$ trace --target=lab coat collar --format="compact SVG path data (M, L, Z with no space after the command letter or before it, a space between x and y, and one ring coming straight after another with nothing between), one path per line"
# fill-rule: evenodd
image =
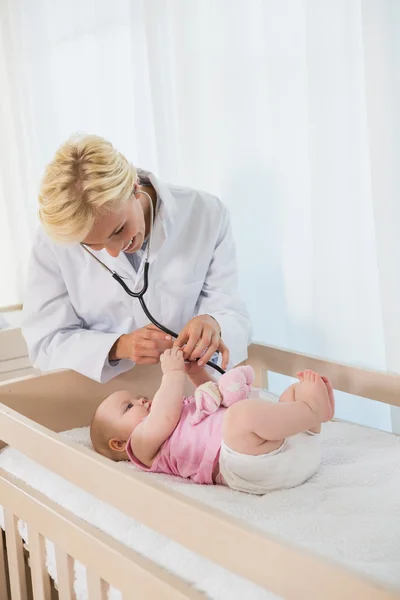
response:
M177 203L167 184L157 178L152 172L137 168L137 170L140 181L150 182L153 186L161 200L160 214L159 215L163 225L166 237L169 235L174 216L177 210Z

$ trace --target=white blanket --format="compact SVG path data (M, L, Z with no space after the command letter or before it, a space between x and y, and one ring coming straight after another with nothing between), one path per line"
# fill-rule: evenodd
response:
M345 423L333 422L324 426L324 449L323 464L319 471L309 482L292 490L272 493L263 497L250 496L221 487L198 486L168 476L148 475L178 491L242 519L255 526L322 554L386 582L400 587L400 438L386 433ZM209 597L218 600L273 600L275 596L185 549L178 544L156 533L40 466L13 449L7 448L0 452L0 467L20 478L78 516L106 532L118 540L187 580ZM86 600L85 571L79 564L76 570L76 591L78 600ZM63 433L69 439L90 446L88 428L82 428ZM48 569L54 579L56 573L53 548L48 544ZM21 523L21 532L26 540L26 527ZM109 598L120 598L114 589ZM126 468L135 468L127 463Z

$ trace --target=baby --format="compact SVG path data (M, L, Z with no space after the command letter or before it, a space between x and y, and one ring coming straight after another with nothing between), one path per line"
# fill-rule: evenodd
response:
M110 395L99 405L91 424L91 440L96 451L116 461L129 459L142 471L170 474L189 479L196 483L225 485L235 490L261 495L273 490L290 488L302 484L316 472L321 462L321 444L320 437L321 423L329 421L334 416L334 395L330 382L311 371L298 372L299 382L286 389L277 403L247 398L255 375L251 367L239 367L228 372L216 383L204 368L192 363L185 365L182 350L176 348L165 351L161 357L162 383L153 400L137 396L127 391L119 391ZM197 389L194 397L187 398L183 396L186 372Z

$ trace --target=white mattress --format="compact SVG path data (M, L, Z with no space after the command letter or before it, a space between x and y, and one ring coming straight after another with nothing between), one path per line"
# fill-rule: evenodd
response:
M248 496L219 486L198 486L169 476L151 475L164 484L270 532L343 563L400 588L400 437L382 432L345 423L333 422L324 426L324 447L323 464L319 471L309 482L292 490L272 493L263 497ZM10 447L0 452L0 466L42 492L56 502L133 549L187 580L208 597L218 600L273 600L275 596L213 564L158 534L45 469ZM75 586L78 600L86 600L85 572L81 565L77 565ZM90 446L88 428L81 428L61 434L75 441ZM48 543L48 569L54 579L56 575L53 547ZM26 528L21 522L20 531L26 541ZM119 594L113 589L109 598L119 598ZM133 465L126 464L126 468L134 469Z

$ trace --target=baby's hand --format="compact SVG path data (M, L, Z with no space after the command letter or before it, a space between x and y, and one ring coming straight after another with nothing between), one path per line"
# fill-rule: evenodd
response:
M167 349L160 357L162 371L164 374L168 372L176 371L180 371L185 372L185 366L182 349L178 348Z

